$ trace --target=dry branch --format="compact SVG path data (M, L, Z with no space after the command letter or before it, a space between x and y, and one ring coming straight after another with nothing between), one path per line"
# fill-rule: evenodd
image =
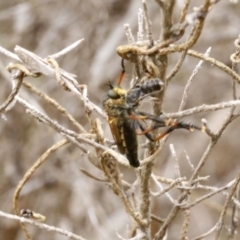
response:
M80 236L70 232L62 229L60 228L56 228L56 227L41 223L39 223L35 221L27 219L23 217L18 217L20 216L10 214L0 211L0 216L5 218L19 221L20 223L24 223L32 225L37 227L41 229L46 229L47 231L51 231L66 236L71 239L80 240L85 240L84 238Z
M234 53L229 55L232 62L232 68L214 58L209 56L210 48L203 54L192 49L201 35L207 17L214 9L215 4L220 1L203 0L198 2L199 7L194 7L193 12L190 8L191 0L185 0L177 18L173 17L176 0L155 0L161 12L160 17L158 39L153 38L157 35L153 30L150 1L142 0L142 8L138 12L138 30L136 39L133 34L135 27L131 22L132 30L129 23L124 24L128 45L119 46L116 51L122 58L133 63L135 71L132 77L132 90L150 79L159 79L165 83L162 92L154 93L154 97L150 98L152 109L146 112L166 121L172 118L180 118L199 113L205 113L230 108L218 131L214 132L210 129L206 120L202 120L203 129L210 140L198 159L190 158L186 152L187 168L191 169L190 174L183 176L182 165L175 143L169 145L174 167L170 172L176 175L172 178L161 177L162 172L157 167L161 167L163 155L162 151L167 139L166 135L160 142L148 141L143 144L144 157L140 162L140 167L135 170L137 177L133 183L127 182L124 175L124 168L119 168L119 164L125 167L130 167L126 157L114 150L116 147L112 141L108 140L101 126L101 122L97 117L101 117L106 125L108 117L102 108L93 102L88 95L88 85L80 85L76 76L62 69L56 59L64 56L80 45L83 39L79 40L55 54L42 58L22 47L16 46L13 53L0 46L0 53L15 62L9 64L7 68L11 75L12 91L0 108L0 114L16 108L15 101L25 108L26 113L44 125L48 125L57 133L65 138L47 150L29 169L17 185L13 198L13 208L16 214L19 214L18 199L23 186L28 180L53 152L68 142L74 144L105 177L102 178L91 173L88 169L79 168L85 175L97 181L110 185L110 189L115 193L132 221L130 235L131 239L151 240L170 239L171 235L169 229L174 227L175 221L179 214L183 213L184 218L177 222L182 228L178 235L181 240L189 239L188 233L191 221L192 208L219 193L227 197L225 203L222 207L218 222L206 232L193 239L201 239L215 232L215 239L220 239L220 234L223 229L229 204L233 201L229 239L233 239L236 235L238 221L236 221L240 207L238 188L239 188L240 174L232 181L219 187L201 183L207 182L211 175L202 174L202 170L223 133L230 124L240 116L239 112L234 113L240 102L238 98L237 86L240 82L240 77L237 71L237 65L240 61L240 43L239 36L234 42L236 49ZM184 110L194 77L201 74L200 69L205 62L211 63L219 70L227 74L232 82L230 100L213 104L205 104ZM44 74L50 80L54 79L56 83L70 94L77 96L84 106L84 118L88 121L89 127L82 126L72 115L55 100L23 79L27 76L36 78ZM170 113L163 111L163 104L167 88L171 86L173 77L183 68L186 55L201 59L193 70L185 87L178 111ZM62 114L75 127L76 131L64 126L59 119L54 119L35 106L34 102L28 101L19 92L22 85L45 101L49 105ZM83 238L67 231L21 217L0 212L0 216L19 221L24 228L27 239L31 239L24 224L31 224L41 228L59 233L73 239L84 240ZM163 219L152 211L154 201L161 205L159 209L165 208L163 195L170 204L171 208ZM168 55L182 52L174 67L168 71ZM158 129L153 125L148 128L154 139L158 136ZM194 198L194 193L199 190L211 191ZM185 31L190 25L191 29L189 35L182 41ZM152 219L158 224L155 232L151 232L154 227ZM125 110L131 111L131 106L127 106ZM117 235L120 239L124 239L118 232ZM175 18L180 20L174 23ZM171 193L176 191L178 195ZM96 206L91 206L94 210Z

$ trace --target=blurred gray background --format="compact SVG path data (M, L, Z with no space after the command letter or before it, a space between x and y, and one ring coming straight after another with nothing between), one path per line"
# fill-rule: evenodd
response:
M27 49L42 57L55 53L79 39L84 38L84 42L76 49L58 60L59 65L67 71L76 74L79 83L88 85L89 98L96 104L100 106L107 88L108 81L115 82L121 71L120 60L115 50L117 46L127 44L123 24L129 23L134 35L137 31L137 13L141 5L141 0L96 0L42 1L36 0L26 1L0 0L0 45L12 52L15 44ZM19 207L32 209L48 217L45 223L66 229L89 239L117 239L116 231L125 237L130 221L121 202L105 183L94 181L83 174L78 168L83 168L102 179L102 172L92 166L78 148L69 144L56 153L34 174L21 193ZM0 211L12 212L11 202L16 185L30 166L50 147L62 137L53 130L38 122L25 113L25 109L17 103L14 108L6 114L6 118L0 118ZM240 33L240 3L232 4L226 0L222 0L212 10L206 20L205 27L197 44L194 49L204 53L208 47L212 47L211 56L226 64L230 64L229 56L236 50L233 43ZM240 122L238 118L225 131L202 171L201 176L210 175L209 185L220 187L234 178L239 170ZM171 134L156 164L154 173L166 177L175 178L174 163L169 150L169 144L173 143L180 162L182 176L190 177L191 171L184 152L185 150L195 166L199 160L210 140L201 132L190 133L182 129ZM213 104L231 99L231 77L208 63L204 63L191 87L186 109L203 104ZM35 79L27 78L27 80L63 105L86 129L90 128L84 113L83 104L76 97L60 88L54 80L42 77ZM191 238L211 228L218 218L224 199L223 195L218 195L193 208L189 233ZM164 102L164 112L177 112L186 82L199 60L187 57L180 71L170 83ZM33 94L22 88L21 93L24 98L64 126L73 127L58 112ZM184 119L184 121L201 125L201 119L206 118L211 129L215 132L221 125L228 110L223 110L215 112L197 114ZM0 218L0 239L17 240L23 239L23 234L17 222ZM0 53L1 70L0 75L0 104L4 101L11 91L11 87L5 67L11 60ZM160 9L154 0L148 0L148 6L155 39L159 36ZM172 207L167 197L155 198L152 207L155 214L164 218ZM29 226L27 226L34 240L43 239L66 239L65 237ZM169 232L169 239L178 239L181 224L177 224L180 218L175 220L172 226L174 230ZM132 183L137 178L132 169L122 168L124 178ZM174 12L174 19L178 20L183 1L178 0ZM124 83L127 87L132 71L132 65L127 63L127 72ZM174 54L170 57L169 72L178 59L179 54ZM107 137L112 139L107 123L103 120L103 127ZM193 0L189 10L198 5L203 1ZM159 227L157 223L153 228L153 233ZM173 196L177 197L177 191L172 191Z

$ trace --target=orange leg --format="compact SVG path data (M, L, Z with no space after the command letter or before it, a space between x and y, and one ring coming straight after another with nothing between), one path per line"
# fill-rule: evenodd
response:
M139 120L143 120L148 119L148 116L138 115L130 115L128 116L132 119Z
M148 129L147 129L141 132L136 131L136 134L139 135L145 135L145 134L150 132L154 130L154 128L150 128Z
M118 86L120 86L124 76L125 72L124 59L122 59L121 63L122 67L122 71L118 81Z

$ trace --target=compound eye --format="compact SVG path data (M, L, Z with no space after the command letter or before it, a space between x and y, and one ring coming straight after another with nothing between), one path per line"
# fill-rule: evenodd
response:
M114 89L110 89L108 92L108 97L112 99L119 99L120 97L120 96Z

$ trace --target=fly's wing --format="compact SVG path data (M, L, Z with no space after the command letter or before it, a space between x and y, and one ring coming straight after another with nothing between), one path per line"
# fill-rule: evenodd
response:
M129 119L128 121L123 122L122 133L123 144L125 148L125 153L128 159L131 166L135 167L139 167L140 165L140 163L138 159L138 145L137 138L135 130L136 129L136 125L134 120Z
M118 118L111 117L110 116L108 120L110 128L113 136L118 148L120 153L125 154L125 147L123 146L122 137L121 130L122 132L122 124L120 124L120 122Z
M131 119L126 121L122 121L117 118L109 118L109 124L114 138L118 147L120 153L125 154L126 154L127 157L131 166L135 167L139 167L140 164L138 158L138 148L137 137L135 133L135 128L134 123Z

